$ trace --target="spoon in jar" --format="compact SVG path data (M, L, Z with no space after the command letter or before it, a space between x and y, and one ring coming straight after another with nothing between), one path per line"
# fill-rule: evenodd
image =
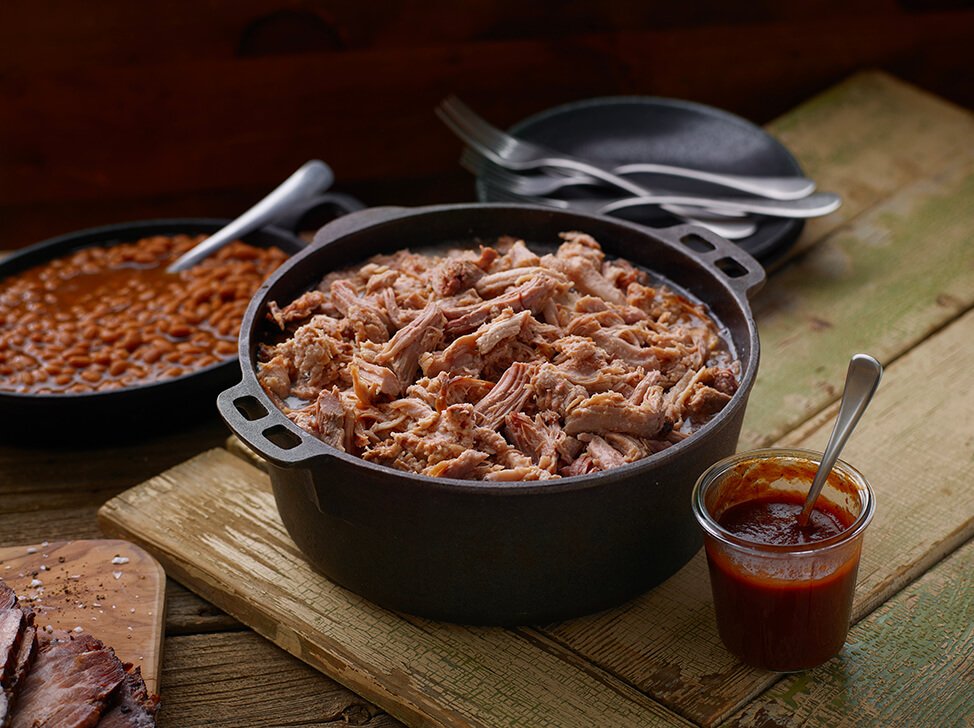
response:
M798 517L798 525L803 528L806 526L817 499L842 450L877 389L883 370L882 366L874 357L864 354L855 354L850 361L839 411L820 464L814 478L802 510Z
M263 226L286 212L294 205L328 188L334 180L334 175L330 167L321 160L311 160L303 165L270 193L241 215L185 253L167 268L167 272L175 273L189 268L234 240Z

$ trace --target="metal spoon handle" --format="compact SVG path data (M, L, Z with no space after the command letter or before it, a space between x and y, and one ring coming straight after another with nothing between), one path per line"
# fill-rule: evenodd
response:
M789 177L773 177L736 175L717 173L653 163L633 163L615 167L612 172L621 176L645 173L683 177L712 183L773 199L790 200L802 198L812 193L815 189L815 182L809 179L797 176Z
M838 415L820 464L798 519L799 526L806 526L817 499L840 453L876 391L883 371L882 365L874 358L865 354L855 354L850 362Z
M303 165L270 193L247 211L218 231L201 242L178 259L167 268L168 272L175 273L190 267L230 242L263 226L282 213L295 203L322 191L330 186L334 179L333 172L329 166L320 160L311 160Z
M686 194L643 194L639 196L623 198L605 204L601 212L605 214L632 207L666 204L676 204L686 206L695 206L713 211L733 213L754 213L782 217L804 218L825 215L837 209L841 203L841 199L833 193L820 192L805 197L799 200L777 200L754 197L709 197Z

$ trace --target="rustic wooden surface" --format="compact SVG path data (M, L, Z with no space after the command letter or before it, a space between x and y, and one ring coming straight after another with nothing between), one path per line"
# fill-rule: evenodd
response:
M974 671L974 591L971 587L971 576L974 572L974 544L970 542L877 609L851 631L841 655L820 668L786 678L725 723L726 728L786 728L799 725L810 728L879 727L898 725L929 726L969 726L974 724L974 689L971 682Z
M292 543L278 517L266 474L225 450L215 448L109 501L98 513L104 530L133 539L153 550L171 575L293 654L315 666L409 724L509 726L544 724L589 726L599 724L643 726L679 724L677 717L596 666L581 662L538 633L465 627L394 615L337 586L315 572Z
M962 541L974 515L959 483L969 481L971 438L968 422L970 375L960 368L970 358L971 256L962 236L972 221L970 186L971 124L969 113L880 73L859 75L770 125L823 186L840 191L847 202L838 215L808 225L795 257L783 264L754 303L763 344L762 367L749 406L741 447L776 441L822 443L848 355L860 349L877 353L890 368L877 400L849 447L848 456L878 487L897 489L880 500L880 512L899 503L901 516L911 505L898 499L903 482L912 478L934 502L960 493L952 518L956 530L922 532L937 504L921 504L921 519L907 530L904 555L885 575L866 566L875 540L886 540L878 518L867 537L863 577L868 591L857 603L858 615L873 607L868 594L894 593ZM241 627L238 622L171 582L163 692L176 725L202 725L211 713L213 726L235 726L244 714L254 724L277 725L290 722L289 705L298 725L325 725L304 702L309 685L298 676L313 674ZM105 499L175 463L224 441L226 430L212 422L178 436L94 452L0 447L0 544L96 536L95 510ZM734 713L726 689L738 686L750 692L774 681L749 672L711 673L700 666L709 656L679 655L689 663L684 673L671 666L643 675L636 664L654 637L651 625L637 620L638 612L617 617L631 631L618 674L636 692L649 686L665 700L701 697L688 715L719 717ZM930 692L964 689L964 662L956 675L928 671L905 690L906 675L892 689L908 701L897 705L897 716L933 715L922 687L931 679ZM672 581L683 584L682 626L689 632L707 630L711 618L699 612L697 589L708 590L698 560ZM17 206L11 224L33 217L48 225L73 218L48 214L55 208L93 216L117 203L61 201ZM569 623L521 635L557 652L574 639L595 646L597 633ZM381 201L442 202L428 186L381 182L363 171ZM183 672L189 663L173 655L192 655L200 631L215 631L204 645L228 644L235 663L229 666L202 659L192 662L193 678ZM537 101L524 96L503 107L489 90L470 98L504 124L524 114ZM450 199L470 199L465 178L436 173L436 188ZM228 206L245 192L204 189L185 194L198 205L218 197ZM250 678L264 673L275 683L276 702L265 701ZM843 709L849 721L868 718L871 704L855 699ZM951 659L966 645L962 632L945 633L943 647ZM180 674L185 685L167 699L167 675ZM156 198L153 210L178 209L178 198ZM256 659L247 659L247 637L262 647ZM954 387L956 403L940 392L924 406L928 393ZM931 445L954 471L929 461ZM954 428L946 438L936 437L943 422ZM213 686L204 697L188 683ZM292 670L294 686L274 675ZM327 678L316 676L314 686L335 686ZM954 421L946 420L937 407L946 407ZM720 689L708 704L711 682ZM370 720L393 721L380 712ZM124 209L140 210L137 199Z
M820 447L828 433L828 414L814 418L836 398L848 356L861 348L893 362L877 401L847 455L874 479L879 494L893 494L871 528L861 575L856 614L862 616L972 534L974 503L956 485L972 475L966 459L943 460L937 445L960 452L973 434L961 424L950 441L925 425L930 411L940 411L960 424L974 405L967 393L950 387L966 375L964 354L972 337L970 315L957 318L973 304L974 276L966 235L970 222L971 150L974 126L968 114L880 74L864 74L798 109L777 124L800 151L802 138L810 145L810 168L847 197L843 220L809 227L804 244L809 250L775 274L755 304L764 351L759 378L751 399L743 442L748 445L768 444L812 417L813 422L786 442ZM700 557L665 585L619 609L538 632L607 669L683 715L704 723L716 722L775 681L775 676L745 668L729 658L714 634L704 563ZM924 153L914 159L898 150L920 131L934 126L943 132L926 135ZM890 448L900 447L909 441L911 470L891 466ZM883 133L862 136L878 120ZM915 382L924 381L924 398L916 397ZM650 657L643 654L646 643L654 646ZM936 479L916 477L936 471ZM823 236L813 247L807 239Z
M477 630L471 638L458 640L454 628L427 623L423 640L416 641L406 622L363 601L356 599L304 566L278 520L264 473L218 448L110 501L101 512L107 530L141 540L161 557L173 574L250 626L341 680L347 671L370 675L375 682L388 681L390 652L412 668L411 684L356 682L351 685L406 721L421 722L416 715L388 703L383 687L398 700L414 704L430 699L425 681L442 680L442 659L449 655L482 661L504 641L519 647L526 633L570 649L563 659L577 654L682 714L703 723L713 723L774 682L776 675L743 667L724 650L716 633L703 554L666 583L618 609L537 630ZM974 314L970 312L888 367L882 391L845 455L871 478L880 507L868 534L860 571L854 617L862 616L974 534L974 492L964 486L974 477L974 466L968 458L944 458L942 452L963 452L974 439L974 424L964 414L974 410L974 391L950 386L965 377L974 329ZM480 715L498 705L502 695L521 694L538 676L510 670L507 683L477 693L483 704L463 703L462 715ZM786 444L821 449L830 429L833 411ZM509 724L503 714L490 715L490 725L531 723L536 697L528 695ZM461 701L467 675L458 684L435 682L440 700ZM947 432L920 425L932 410L956 426ZM888 457L891 449L904 442L910 442L909 463ZM925 381L929 389L923 399L916 396L916 381ZM560 723L572 725L573 705L559 717Z
M158 690L163 650L162 642L165 605L165 574L158 562L142 549L126 541L99 539L59 542L45 542L0 548L0 577L17 593L23 604L34 609L36 626L73 631L79 627L113 648L120 659L140 667L147 686L152 693Z
M959 391L954 383L968 379L974 332L974 313L969 313L888 367L881 388L842 456L864 473L877 493L877 513L866 535L854 606L854 618L860 618L974 534L974 491L967 486L974 477L974 463L969 456L974 438L974 422L967 413L974 411L974 394L968 386ZM774 682L776 675L744 667L724 650L716 634L705 559L702 554L662 586L619 609L553 627L549 630L564 644L671 706L702 723L714 723ZM831 410L808 427L779 443L822 450L836 413ZM952 426L946 429L929 427L931 413L941 413ZM917 381L924 382L923 397L916 396ZM654 647L648 658L639 647L650 644Z
M158 216L233 216L252 204L306 159L321 156L335 167L340 186L374 204L469 200L473 184L457 164L459 144L432 115L433 104L454 91L499 124L508 124L550 106L594 95L644 94L684 98L716 105L763 124L861 68L879 67L970 108L974 106L974 65L970 61L974 11L967 3L906 0L796 0L786 3L751 3L602 0L458 3L453 1L356 3L339 0L255 0L208 4L205 13L188 0L149 4L112 0L84 4L63 0L36 3L13 0L0 9L0 226L0 247L18 247L81 227Z
M212 728L217 725L238 728L270 728L274 726L293 728L317 728L353 726L368 728L393 728L403 725L352 692L282 651L266 640L248 631L173 637L167 640L167 666L162 685L164 706L159 715L159 728Z

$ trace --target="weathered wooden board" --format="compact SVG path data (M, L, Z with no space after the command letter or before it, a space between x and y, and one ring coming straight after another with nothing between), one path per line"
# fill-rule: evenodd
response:
M266 487L266 476L242 460L232 463L230 455L214 450L114 499L100 512L106 529L144 540L177 578L270 638L411 723L417 721L415 694L443 660L461 657L470 674L441 673L436 697L467 716L481 716L504 695L531 688L539 673L512 672L506 685L491 673L493 693L477 670L491 667L494 653L514 651L526 661L525 644L541 645L566 660L584 657L603 676L610 672L690 718L705 723L715 722L773 683L775 675L742 666L724 650L716 634L705 567L701 556L657 589L617 609L537 630L470 630L397 617L335 588L306 568L282 529ZM943 452L963 453L974 436L974 424L964 414L974 410L974 390L950 386L966 375L969 348L974 338L974 315L972 311L890 366L878 398L846 452L849 460L861 468L874 485L880 508L867 536L855 609L857 617L866 613L974 533L974 492L963 486L974 477L974 463L963 457L944 458ZM825 421L790 444L821 447L831 422ZM390 671L389 652L394 651L413 680ZM463 693L473 682L481 685L482 706ZM931 413L955 425L947 431L929 427ZM534 713L521 713L514 722L530 723ZM502 724L506 716L487 713L492 724ZM915 396L918 381L925 382L925 397ZM414 629L421 624L424 636L418 641ZM568 715L546 712L572 724ZM388 700L411 703L396 708ZM526 710L524 702L507 707ZM894 454L908 452L906 462ZM553 694L568 700L560 688ZM566 662L553 662L564 671Z
M270 728L274 726L294 728L335 728L348 725L369 728L401 728L401 723L349 690L279 649L270 642L250 631L242 632L171 637L167 639L166 658L162 680L163 707L158 716L158 728Z
M974 461L970 456L974 433L974 390L956 383L969 381L974 342L974 312L970 312L889 366L876 398L842 456L861 470L877 493L877 513L866 535L854 610L855 618L861 617L974 534ZM660 587L618 609L551 627L545 630L568 647L699 722L713 723L775 681L774 674L747 668L732 658L721 646L714 623L705 561L702 554ZM782 443L821 450L831 429L832 417L823 416L807 429Z
M821 447L828 432L830 412L814 417L837 398L849 354L866 349L892 365L876 403L847 451L847 458L865 471L879 492L880 510L867 538L855 614L866 613L968 537L974 527L974 500L960 486L974 475L969 458L944 457L944 453L965 453L974 434L967 412L974 411L970 390L953 386L964 379L974 337L974 314L961 315L974 304L974 259L967 240L974 215L974 124L969 114L879 74L862 74L772 125L818 179L847 198L842 214L809 227L803 245L819 244L777 272L755 303L763 347L763 363L752 397L741 446L772 443L812 416L812 422L787 438L787 443ZM686 716L708 724L723 718L775 681L775 676L741 666L722 649L714 628L705 565L699 557L665 585L616 610L539 630L520 630L500 638L520 646L527 638L555 653L584 658ZM172 491L188 471L178 470L110 503L103 515L110 527L139 533L164 551L186 583L304 659L334 671L334 652L321 654L290 633L280 635L262 612L250 614L235 586L228 595L198 566L200 548L180 546L150 523L152 493ZM394 698L356 674L338 678L379 701ZM235 475L260 490L263 477L240 469ZM209 482L198 460L191 465L193 476ZM908 351L940 328L947 327L916 351ZM471 644L459 641L451 648L467 655ZM948 433L930 426L932 422L952 422ZM424 714L406 705L408 721ZM376 624L370 612L368 630Z
M967 388L954 392L949 384L964 377L974 336L974 313L970 313L889 367L876 401L846 451L846 458L862 469L876 487L880 508L867 536L855 611L860 616L912 579L974 532L974 493L963 487L974 475L970 459L942 457L944 452L964 452L974 433L966 413L974 410L974 394ZM292 585L317 609L337 595L347 600L340 618L366 629L390 628L389 622L376 621L375 608L323 583L321 592L311 591L315 577L297 566L292 546L276 520L265 477L242 461L233 466L216 450L183 465L108 504L102 514L108 528L137 532L155 549L163 548L173 574L295 654L342 679L342 670L303 640L268 622L267 612L238 602L249 597L234 582L242 567L229 568L223 561L242 548L222 542L227 509L241 493L249 493L241 514L232 514L234 538L247 544L246 559L260 571L246 569L259 600ZM630 683L703 721L716 719L775 680L773 675L744 667L728 656L716 636L704 562L700 556L667 583L623 607L535 632L536 637L555 640ZM821 447L831 425L831 412L787 444ZM411 645L410 669L429 663L430 644L438 642L437 629L453 629L429 623L425 642ZM439 655L468 655L481 649L499 649L497 640L454 641L449 648L441 644ZM403 651L403 645L385 643L374 633L369 650L355 643L342 658L372 659L372 649ZM929 428L930 410L958 426L945 432ZM179 543L178 533L202 533L200 544ZM926 381L931 398L916 397L916 382ZM891 457L891 451L909 442L909 458ZM501 638L519 644L531 629ZM508 678L521 689L521 679L534 679L513 672ZM354 681L350 686L371 697L370 688ZM333 631L330 636L339 642L347 636Z
M969 726L974 724L974 592L970 578L974 572L974 542L969 543L884 604L853 628L841 654L820 668L784 679L724 724L729 728L784 728L801 725L809 728L880 727L899 725L924 726Z
M0 548L0 577L17 593L23 604L34 609L37 627L87 632L113 648L120 659L140 667L147 686L153 693L158 690L162 656L162 644L165 602L165 574L158 562L143 549L127 541L103 539L30 544L22 546Z
M937 171L920 170L910 183L902 180L900 189L825 237L809 251L774 274L752 303L761 336L762 359L742 433L742 448L771 443L836 399L850 355L866 349L884 361L892 360L974 304L974 255L969 240L974 217L974 117L956 111L944 114L946 130L957 145L955 157ZM922 93L898 94L895 108L902 110L907 130L919 122L910 111L912 101L925 102ZM828 99L850 103L858 97L859 85L846 85L846 97L827 94ZM968 120L966 141L960 144L962 119ZM931 114L926 122L938 130L940 116ZM897 171L879 167L877 174L896 175ZM887 124L895 127L897 117L889 117ZM866 134L869 127L861 123L860 132ZM860 170L863 180L871 172Z
M775 675L741 666L724 651L716 634L704 561L699 557L662 586L620 608L539 630L478 630L472 640L466 630L427 623L424 641L407 646L384 641L375 629L410 629L417 620L378 619L375 608L302 571L266 492L266 476L242 461L233 466L222 452L213 451L111 501L102 512L106 527L142 539L163 557L173 574L260 632L341 680L346 668L336 668L332 660L350 660L356 671L371 671L364 663L377 658L373 650L395 650L415 670L429 666L430 654L473 656L484 650L521 649L527 635L544 641L554 651L557 643L700 722L714 722L775 681ZM963 380L971 359L974 325L973 311L891 365L876 400L845 453L849 461L861 468L875 487L880 508L866 538L855 613L862 616L974 533L974 492L963 486L974 477L974 466L968 458L944 458L944 452L964 452L974 435L974 424L966 414L974 410L974 392L969 388L952 388L951 383ZM281 589L298 588L314 610L340 608L324 605L340 596L343 621L370 632L367 646L357 636L334 630L327 635L348 649L321 653L313 636L308 643L290 633L305 627L275 627L271 607L244 603L256 593L261 600ZM821 448L832 419L821 418L816 427L787 443ZM512 672L506 693L529 688L523 683L539 676ZM375 686L353 682L352 686L407 720L411 719L375 698ZM396 677L394 690L400 697L425 688L421 683L403 685ZM931 413L955 425L947 431L930 428ZM370 667L375 680L390 680L388 670ZM285 616L302 605L288 601L281 605ZM237 575L258 583L244 588L234 583ZM480 695L492 705L498 694L486 692ZM924 382L924 397L917 397L917 382ZM234 503L241 493L250 493L246 502ZM227 565L232 558L247 559L243 564ZM197 534L185 542L179 534Z
M796 250L806 249L887 197L917 180L935 175L958 159L974 157L974 114L884 73L869 71L858 74L801 104L765 127L792 150L809 176L817 181L819 189L838 191L844 202L838 211L825 217L809 220Z
M685 725L681 719L614 676L569 654L541 634L465 627L400 616L379 608L328 581L309 566L286 534L277 514L266 474L221 448L202 454L109 501L98 514L105 532L127 535L151 549L171 575L269 639L411 725L538 726L634 726Z

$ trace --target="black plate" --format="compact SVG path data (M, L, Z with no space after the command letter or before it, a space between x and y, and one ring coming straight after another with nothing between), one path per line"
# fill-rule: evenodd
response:
M608 167L637 162L652 162L690 167L715 172L776 176L803 175L800 165L784 146L756 125L725 111L692 102L654 97L607 97L574 102L536 114L514 125L509 132L562 152L591 160ZM803 219L760 218L758 230L750 237L733 242L765 263L782 254L798 237L804 225ZM655 175L641 175L633 178L647 186L680 191L733 195L738 193L716 185ZM627 213L627 219L654 227L662 227L682 222L655 208L641 208ZM495 201L478 180L477 193L480 201ZM593 196L588 190L579 196Z
M0 431L4 438L22 444L48 444L52 441L74 441L92 443L131 440L196 420L215 411L214 403L216 395L240 376L236 356L207 367L170 379L101 392L42 394L29 394L0 391ZM84 247L134 241L151 235L206 234L216 231L230 221L219 219L165 219L120 224L82 230L47 240L15 253L0 263L0 283L6 277ZM275 245L291 255L303 248L305 244L294 235L278 228L267 227L242 238L250 244L264 246Z

